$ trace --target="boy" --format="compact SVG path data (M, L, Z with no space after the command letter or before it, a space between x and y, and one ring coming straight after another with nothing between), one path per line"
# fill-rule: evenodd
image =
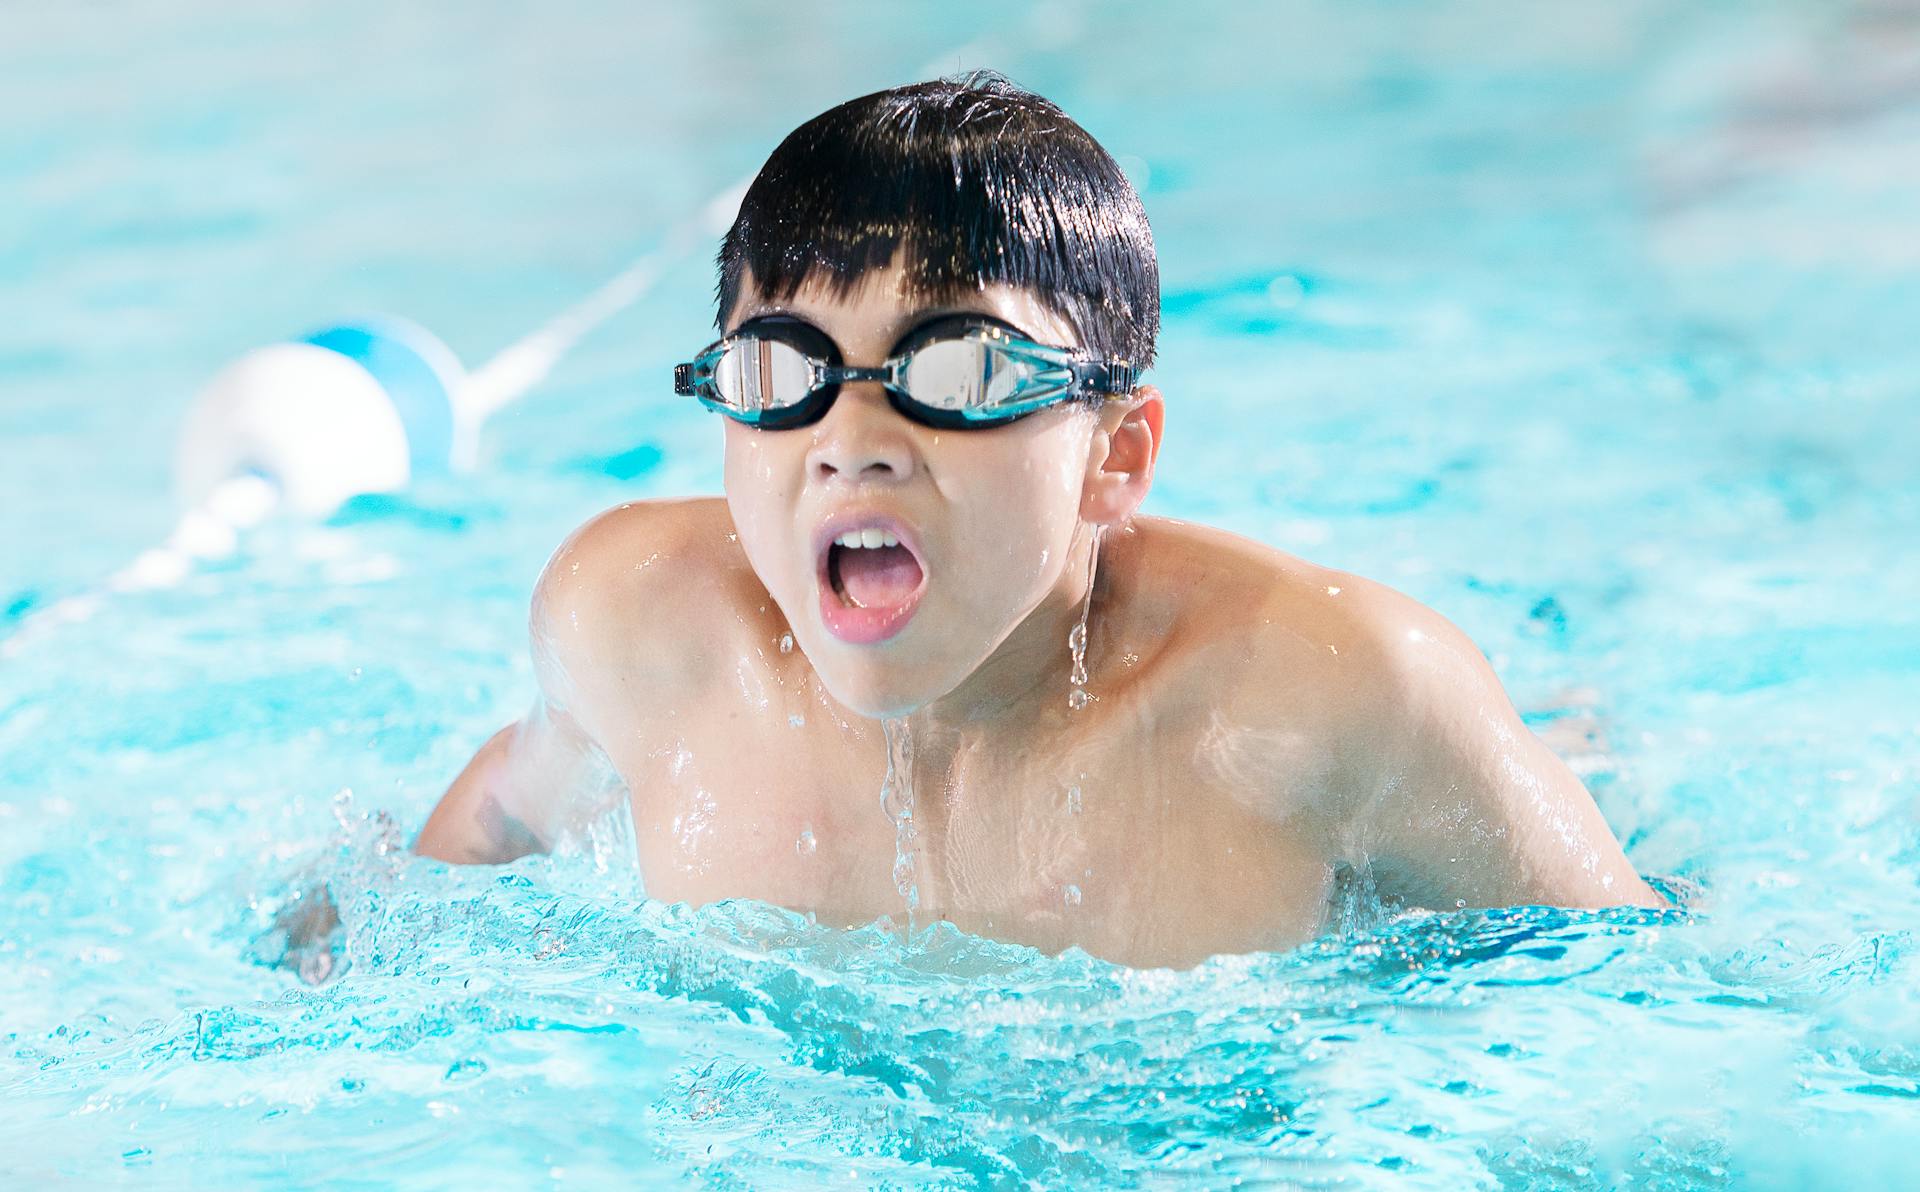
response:
M676 388L724 415L726 498L625 504L582 527L550 560L533 599L532 636L541 697L532 714L490 739L450 788L414 847L449 862L499 863L546 847L601 794L630 799L647 892L674 902L756 897L848 925L903 912L1055 951L1072 945L1125 964L1192 964L1214 953L1285 948L1321 930L1339 869L1369 873L1383 895L1426 906L1663 904L1633 871L1581 783L1521 724L1479 651L1441 616L1383 587L1205 527L1134 515L1151 484L1166 404L1137 374L1152 358L1158 323L1158 271L1144 210L1111 157L1055 106L992 75L895 89L851 101L803 125L773 152L720 250L719 342L676 372Z

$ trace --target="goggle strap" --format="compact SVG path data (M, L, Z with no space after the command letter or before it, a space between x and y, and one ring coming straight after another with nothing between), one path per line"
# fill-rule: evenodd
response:
M1088 390L1123 397L1131 394L1137 384L1141 369L1128 363L1116 361L1099 361L1082 365L1077 371L1081 382Z
M679 396L696 396L696 391L692 379L692 373L693 365L689 363L675 364L673 377L674 393Z

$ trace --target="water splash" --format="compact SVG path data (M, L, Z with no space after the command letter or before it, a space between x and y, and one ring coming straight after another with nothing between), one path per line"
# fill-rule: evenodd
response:
M1104 527L1092 527L1092 537L1088 558L1086 588L1079 617L1068 638L1071 663L1070 680L1071 688L1068 699L1069 707L1076 712L1084 708L1096 699L1085 687L1089 677L1086 661L1091 606Z
M912 774L913 764L912 734L909 722L901 717L882 721L887 747L887 768L881 795L882 809L896 828L896 848L893 875L896 887L905 901L910 931L919 900L917 881L917 829L914 817L915 805Z

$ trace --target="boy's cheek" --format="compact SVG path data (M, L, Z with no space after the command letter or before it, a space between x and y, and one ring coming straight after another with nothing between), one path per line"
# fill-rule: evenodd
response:
M736 470L731 459L725 477L725 496L737 543L753 571L786 612L789 600L796 599L806 577L798 576L790 547L794 532L789 506L756 468Z
M729 423L725 426L723 452L723 482L730 504L738 496L745 498L753 494L767 492L774 486L777 468L762 432Z
M755 433L747 429L743 436L730 428L723 464L723 490L736 529L743 539L763 540L772 533L791 534L792 494L772 453L748 437Z

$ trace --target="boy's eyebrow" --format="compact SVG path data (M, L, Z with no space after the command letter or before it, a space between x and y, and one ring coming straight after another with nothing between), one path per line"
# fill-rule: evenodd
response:
M757 318L778 314L792 314L789 310L777 304L756 303L741 310L732 324L732 330L728 330L728 335L745 323Z

